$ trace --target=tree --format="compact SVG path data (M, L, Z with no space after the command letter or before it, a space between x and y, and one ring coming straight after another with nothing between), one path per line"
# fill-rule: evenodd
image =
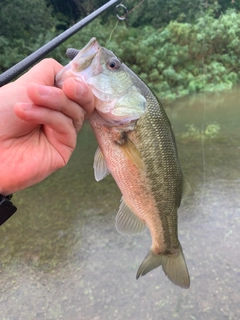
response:
M12 39L24 39L28 42L28 38L35 38L36 40L38 34L44 32L49 29L54 27L55 22L51 14L51 9L46 5L45 0L23 0L1 0L0 20L0 24L1 36L3 36Z
M49 32L54 34L56 21L52 16L51 8L46 5L45 0L1 0L0 21L0 28L1 32L0 37L0 72L3 71L25 57L33 51L45 43L49 40Z

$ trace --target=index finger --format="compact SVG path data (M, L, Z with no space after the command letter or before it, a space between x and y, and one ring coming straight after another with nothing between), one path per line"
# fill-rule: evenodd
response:
M33 67L27 72L18 79L16 80L19 84L26 85L30 83L28 82L33 82L49 86L53 86L56 74L63 68L63 66L55 60L51 58L46 58L41 61Z

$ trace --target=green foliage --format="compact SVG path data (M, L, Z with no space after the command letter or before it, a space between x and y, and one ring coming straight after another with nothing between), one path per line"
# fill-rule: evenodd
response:
M178 136L179 140L184 143L186 143L198 141L204 139L205 141L209 141L213 139L219 139L220 137L220 129L221 129L219 124L215 122L211 123L209 123L204 130L198 128L193 124L186 124L185 126L187 130L187 131Z
M138 6L136 5L141 1L132 0L128 0L126 4L129 10L135 7L135 10L129 15L128 22L129 27L141 27L150 25L156 28L161 28L167 25L172 21L175 21L185 23L194 23L196 19L203 15L203 12L207 12L211 14L214 18L217 18L223 13L229 9L235 9L240 10L240 0L200 0L196 1L182 0L146 0Z
M151 26L147 26L143 28L128 28L124 25L118 26L114 34L112 41L107 45L112 50L141 77L160 98L170 100L191 93L202 91L210 91L221 90L230 88L240 80L239 76L240 72L240 61L238 58L240 55L240 14L233 10L229 10L217 19L208 13L198 18L194 24L172 21L164 28L160 29L156 29ZM104 38L104 32L100 38ZM104 42L99 42L104 46Z
M47 4L52 6L55 12L56 17L59 21L58 26L59 29L63 29L80 20L88 15L92 12L97 9L101 6L107 2L104 0L49 0L45 0Z
M0 41L0 72L5 70L25 57L33 51L51 39L54 33L55 28L54 26L56 22L51 13L51 9L47 7L44 0L1 0L0 21L0 28L1 32Z
M216 123L210 123L212 124L208 124L205 130L205 132L204 132L206 137L211 139L216 138L219 134L220 129L220 125Z
M54 26L54 20L51 15L51 10L46 5L45 0L23 0L1 0L0 20L0 24L1 36L16 39L22 39L26 40L30 37L36 37L36 34L44 33L48 30Z
M118 22L117 27L115 15L99 17L52 52L49 54L63 64L68 62L65 52L68 47L82 48L93 36L97 37L100 44L110 49L116 54L146 82L160 99L171 100L193 92L221 90L230 88L240 80L240 13L233 9L229 9L224 13L219 13L234 5L237 9L240 1L220 1L213 0L205 1L171 0L167 1L159 0L149 0L144 2L131 13L128 19ZM56 29L64 28L77 17L76 12L86 15L104 3L104 0L92 1L34 0L2 0L0 15L0 72L4 71L53 38L57 35ZM136 5L136 0L128 0L128 10ZM112 38L108 40L112 30Z

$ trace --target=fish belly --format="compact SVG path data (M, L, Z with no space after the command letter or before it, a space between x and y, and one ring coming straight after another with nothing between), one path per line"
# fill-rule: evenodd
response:
M121 147L115 142L119 140L117 135L120 135L119 131L101 124L99 125L96 120L90 119L90 123L93 129L99 145L103 154L109 170L110 171L122 194L125 201L131 210L141 219L145 222L151 233L152 239L152 250L157 253L165 252L164 234L162 225L158 210L156 206L154 197L153 197L150 185L145 172L138 167L123 151ZM137 144L134 135L134 130L131 134L131 138L137 146Z

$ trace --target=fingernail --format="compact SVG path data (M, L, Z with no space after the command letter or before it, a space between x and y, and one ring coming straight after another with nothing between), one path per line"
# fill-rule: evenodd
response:
M47 86L38 85L37 88L38 93L41 95L50 95L50 94L52 90L52 88Z
M32 103L21 103L20 106L23 110L30 110L32 107Z

